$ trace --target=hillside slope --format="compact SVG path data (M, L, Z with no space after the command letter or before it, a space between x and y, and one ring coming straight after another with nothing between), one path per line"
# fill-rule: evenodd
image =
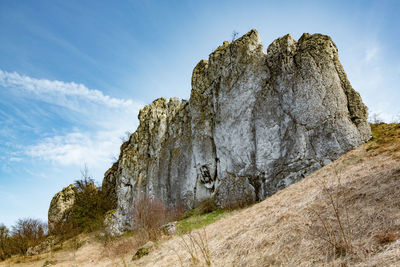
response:
M372 125L375 138L368 143L344 155L334 162L314 173L305 179L278 192L264 201L218 221L206 227L211 261L213 266L290 266L340 265L344 263L363 266L398 266L400 262L400 196L400 124L383 125ZM134 266L180 266L180 259L185 267L190 264L191 258L180 237L176 237L158 246L157 250L136 262ZM336 248L329 243L336 239ZM337 206L338 218L333 208ZM204 259L199 252L198 259ZM345 232L345 239L341 233Z
M400 266L400 176L400 124L372 125L373 140L350 152L299 182L294 184L259 203L247 208L231 212L216 222L202 229L193 231L191 236L199 243L207 240L209 252L205 251L208 256L212 266ZM177 235L160 241L150 254L136 261L130 261L135 251L135 246L128 246L131 239L127 238L118 241L114 248L120 253L107 254L102 244L93 239L74 252L60 251L34 258L12 259L0 264L6 266L43 266L46 259L54 262L58 266L206 266L205 258L197 247L191 251L198 262L194 263L190 254L191 243L188 235ZM17 264L18 260L26 263Z
M360 94L353 89L339 60L338 50L332 39L325 35L304 33L297 41L288 34L275 40L265 50L255 29L230 43L225 42L209 55L208 60L201 60L193 70L190 99L186 101L159 98L139 111L139 127L122 146L118 160L104 176L103 189L114 203L116 210L111 216L109 231L115 234L132 229L135 223L131 215L131 208L142 195L157 198L167 206L183 205L187 209L195 208L203 201L211 199L220 207L228 207L237 203L255 203L294 183L333 161L345 153L369 140L372 135L367 120L367 108L362 101Z

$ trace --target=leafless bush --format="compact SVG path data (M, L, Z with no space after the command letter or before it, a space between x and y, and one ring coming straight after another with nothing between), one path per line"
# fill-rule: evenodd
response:
M168 208L168 212L169 216L168 221L177 221L183 219L185 216L185 210L184 205L180 202L178 202L175 206Z
M211 257L210 252L207 235L205 230L203 227L202 231L194 233L190 232L183 236L181 236L181 240L180 244L184 252L190 255L191 263L195 265L202 263L207 266L211 266ZM181 256L176 250L175 253L178 257L182 267L183 263Z
M156 199L143 195L138 197L136 201L132 211L133 219L134 224L136 228L145 232L148 239L152 240L156 240L161 234L160 227L168 222L168 218L167 211L164 206L162 202Z
M332 250L337 257L341 257L354 252L353 235L353 230L355 226L350 221L348 209L346 202L340 188L342 188L340 177L337 172L338 188L334 189L328 187L325 181L320 180L318 185L322 191L322 198L324 203L325 209L315 209L311 208L308 210L311 218L315 220L318 224L309 224L315 228L310 230L316 237L324 240ZM315 226L320 230L316 230Z
M28 218L24 219L19 219L15 225L13 226L11 231L6 227L4 225L0 225L0 260L4 260L9 257L13 255L25 255L30 247L34 247L38 245L46 239L47 233L47 224L37 219Z
M380 124L384 122L379 113L371 113L369 117L369 122L375 124Z
M165 207L163 203L159 200L145 195L140 195L136 201L132 210L133 223L136 229L140 231L144 231L148 240L157 240L163 231L159 228L168 222L183 218L184 214L184 210L183 205L179 204L173 207Z
M28 218L26 219L19 219L16 224L12 228L12 238L14 242L16 250L21 254L25 254L29 248L37 245L41 242L45 240L47 232L47 224L37 219Z
M232 38L231 42L233 42L238 38L236 37L240 34L238 32L234 30L232 33Z

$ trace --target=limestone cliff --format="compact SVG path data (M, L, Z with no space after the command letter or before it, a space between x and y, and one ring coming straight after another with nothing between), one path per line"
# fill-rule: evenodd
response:
M113 200L117 209L112 218L114 232L130 228L133 224L130 214L134 201L141 193L156 197L169 206L180 202L191 209L204 199L213 198L218 205L225 206L233 202L253 202L261 200L338 158L342 154L368 140L371 134L367 119L367 109L358 93L352 88L338 59L338 50L329 36L304 34L297 42L289 34L274 41L265 52L259 40L257 31L253 30L231 43L225 42L210 55L208 60L200 61L193 71L191 96L188 102L175 99L159 98L139 112L140 125L137 130L121 148L119 159L106 174L103 183L103 188Z
M52 231L56 225L61 223L66 220L65 216L67 210L71 208L74 204L76 195L76 187L71 184L56 194L55 195L52 200L48 212L48 226L50 231Z

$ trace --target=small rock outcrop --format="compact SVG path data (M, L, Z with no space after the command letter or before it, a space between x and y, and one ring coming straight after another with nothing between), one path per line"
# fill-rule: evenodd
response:
M152 251L155 246L155 243L151 241L148 241L148 242L137 250L135 254L132 258L132 261L138 260L139 259L146 255L147 255Z
M231 43L225 42L210 55L208 60L201 60L193 70L191 95L189 101L159 98L139 112L140 125L127 142L122 145L119 159L106 174L103 183L103 188L115 203L116 211L113 216L113 233L134 227L131 215L131 208L140 194L152 196L171 206L181 203L187 208L193 208L202 201L212 198L218 206L226 206L235 203L248 203L259 201L301 179L370 139L371 133L367 118L367 108L363 103L359 94L352 88L340 63L336 46L329 36L318 34L303 34L297 42L289 35L276 39L265 52L256 30L252 31Z
M48 212L48 225L50 233L54 228L55 226L62 223L66 221L66 211L74 205L75 201L76 191L76 187L72 184L67 187L63 188L64 189L55 195L52 200Z

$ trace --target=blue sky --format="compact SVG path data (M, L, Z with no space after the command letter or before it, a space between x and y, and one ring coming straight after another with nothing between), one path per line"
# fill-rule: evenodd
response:
M225 40L230 40L234 30L242 34L253 28L258 29L265 48L275 39L288 33L297 39L304 32L329 34L338 46L340 59L354 88L360 92L371 113L377 113L386 121L399 120L400 78L400 1L38 1L18 1L0 0L0 222L10 226L20 217L47 218L47 210L53 195L79 177L85 162L95 179L99 182L118 154L122 136L127 131L134 131L137 126L137 113L142 106L161 96L188 98L190 93L190 80L193 67Z

